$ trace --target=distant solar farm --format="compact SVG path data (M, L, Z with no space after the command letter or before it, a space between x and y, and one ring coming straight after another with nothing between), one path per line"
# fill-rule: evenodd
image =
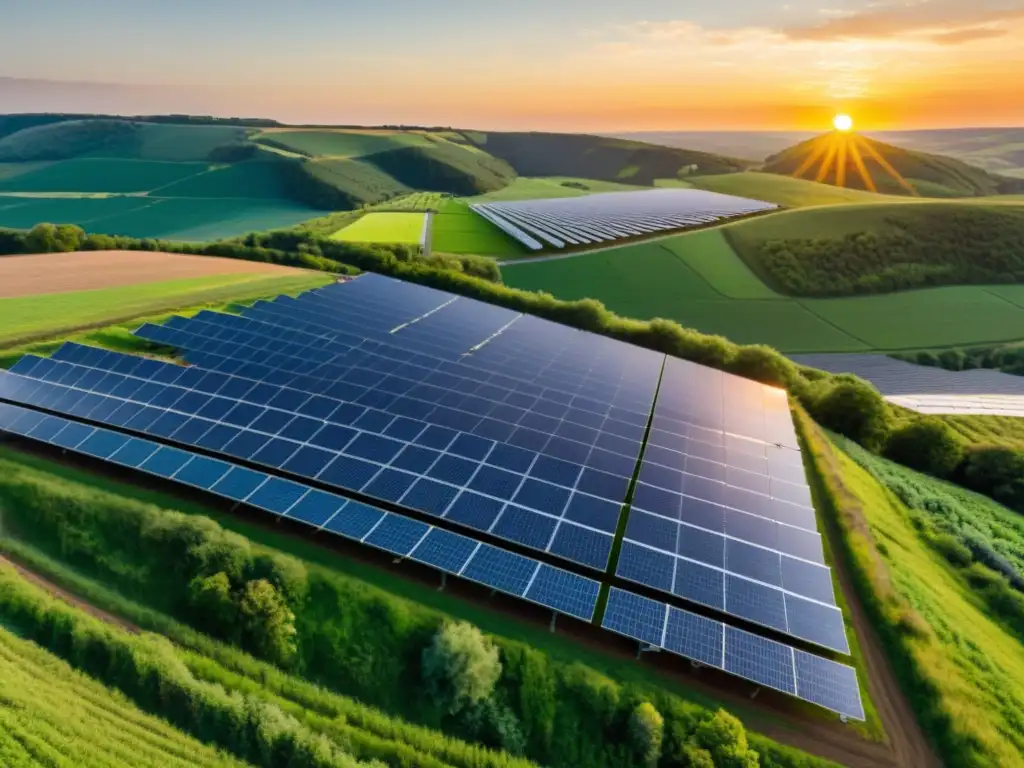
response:
M138 328L136 336L177 349L186 366L67 342L50 357L26 355L9 371L0 371L0 431L171 481L433 568L445 578L465 579L632 639L641 650L660 650L860 720L865 718L855 669L826 655L849 655L850 648L825 559L785 392L618 341L426 287L368 274L342 284L255 304L239 315L210 311ZM621 552L613 545L625 523Z
M700 190L667 188L637 191L602 193L579 197L481 203L471 204L471 209L532 251L599 244L646 235L707 225L726 219L777 209L775 204Z

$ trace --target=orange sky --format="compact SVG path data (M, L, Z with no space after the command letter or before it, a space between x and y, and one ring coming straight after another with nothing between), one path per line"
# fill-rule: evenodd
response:
M833 0L825 7L815 0L730 0L716 4L691 0L632 0L628 3L587 0L519 0L511 4L470 3L465 0L380 0L364 5L296 0L289 6L262 0L180 0L175 4L141 4L128 0L84 0L72 7L60 0L34 0L5 11L5 27L24 31L0 49L0 90L2 111L196 112L274 117L287 122L436 124L497 129L624 131L634 130L827 129L835 112L848 111L862 130L1024 125L1024 0ZM153 45L152 30L186 45ZM54 44L36 46L39 34ZM86 87L69 81L106 84Z

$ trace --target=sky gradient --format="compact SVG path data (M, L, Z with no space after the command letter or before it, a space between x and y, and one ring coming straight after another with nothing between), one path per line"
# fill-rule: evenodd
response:
M732 0L716 3L670 0L595 2L588 0L520 0L503 4L470 0L376 0L356 3L349 0L175 0L35 0L9 3L0 26L0 110L140 113L175 112L272 117L286 122L374 124L393 123L569 131L827 129L836 111L849 111L863 130L1024 125L1024 0L832 0L824 4L807 0Z

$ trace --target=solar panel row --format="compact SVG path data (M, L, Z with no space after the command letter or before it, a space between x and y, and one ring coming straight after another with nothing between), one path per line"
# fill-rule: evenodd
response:
M600 586L598 582L391 512L268 474L135 437L6 404L0 402L0 432L8 432L194 487L433 567L437 569L587 621L592 618Z
M602 623L603 628L653 647L660 648L706 666L713 667L756 683L811 702L842 715L863 721L865 717L855 670L848 666L837 663L690 612L616 588L611 588Z
M540 250L546 246L562 248L572 245L603 243L660 231L705 225L727 218L778 208L774 204L694 189L658 189L632 192L607 193L578 197L474 204L471 209L532 250Z

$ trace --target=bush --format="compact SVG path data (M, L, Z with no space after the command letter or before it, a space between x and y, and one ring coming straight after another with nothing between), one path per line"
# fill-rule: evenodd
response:
M987 495L1003 504L1024 513L1024 452L1002 447L984 447L968 452L958 475L965 486Z
M698 745L709 752L718 768L757 768L759 761L759 755L749 747L745 730L739 720L724 710L719 709L713 716L700 724L695 732L695 740Z
M914 469L942 478L950 476L964 458L964 447L957 435L943 422L935 418L923 417L918 418L895 430L886 439L884 453L887 458Z
M291 661L296 651L295 642L296 635L295 616L275 587L264 579L246 582L239 605L239 612L243 641L247 647L252 648L259 655L273 662L284 665Z
M865 382L842 382L833 386L813 403L812 412L816 419L825 426L857 442L870 450L876 450L882 445L889 428L890 413L888 406L875 389Z
M633 711L630 717L629 728L630 739L641 759L641 764L652 768L656 766L661 755L664 732L664 719L654 706L648 702L642 702Z
M446 622L436 633L432 642L423 652L423 677L428 689L437 702L453 714L479 703L492 695L502 670L498 649L475 627L466 623Z

